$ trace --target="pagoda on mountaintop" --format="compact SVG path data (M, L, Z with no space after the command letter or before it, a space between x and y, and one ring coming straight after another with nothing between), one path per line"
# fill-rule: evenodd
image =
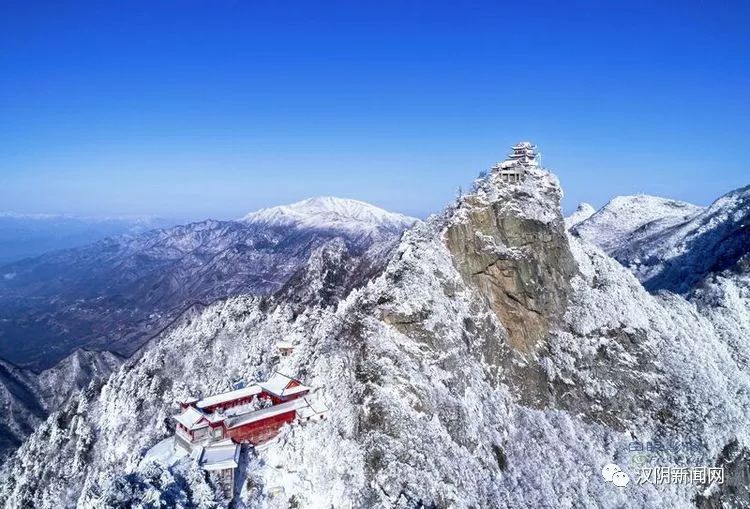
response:
M498 163L492 167L492 171L499 174L502 181L510 183L517 183L524 179L527 169L539 167L539 155L536 151L537 146L527 141L522 141L512 147L512 150L505 161Z

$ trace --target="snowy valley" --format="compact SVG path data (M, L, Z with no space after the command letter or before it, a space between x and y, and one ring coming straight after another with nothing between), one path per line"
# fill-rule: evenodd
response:
M52 412L56 410L70 398L76 395L93 381L105 379L117 369L124 359L108 351L96 352L78 349L51 368L38 372L26 368L22 368L0 359L0 404L5 411L0 421L0 459L3 459L23 442L30 433Z

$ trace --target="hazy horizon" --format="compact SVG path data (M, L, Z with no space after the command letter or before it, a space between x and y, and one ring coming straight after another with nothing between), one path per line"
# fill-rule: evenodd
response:
M95 221L118 220L164 220L176 224L182 224L207 220L217 220L224 221L239 220L248 213L254 212L263 208L287 205L310 198L320 197L332 195L311 195L292 201L281 203L273 203L249 209L229 217L216 215L198 216L145 214L130 213L124 214L80 215L67 213L43 212L22 212L7 210L0 210L0 219L14 216L27 219L75 219ZM353 196L335 196L336 198L360 200L388 211L424 219L430 215L439 213L449 204L450 198L439 208L422 214L407 213L398 208L392 209ZM597 210L604 206L613 198L627 195L615 195L601 203L585 200L575 203L570 203L563 207L563 215L568 216L582 203L587 203L593 206ZM728 190L705 203L687 202L696 205L705 207L726 193L747 186L740 186ZM650 195L663 198L680 200L671 196ZM463 192L468 192L469 188L465 184L462 188ZM632 193L632 195L649 193ZM455 191L458 192L458 186Z
M750 157L744 148L750 110L746 96L750 34L744 25L750 5L742 3L706 6L689 2L672 7L644 2L610 3L537 1L523 4L476 3L468 6L440 2L424 6L383 3L373 6L350 4L281 6L223 2L211 4L95 3L53 4L42 10L19 2L1 6L0 106L5 116L0 124L0 209L16 212L100 216L140 215L191 220L236 218L256 209L323 195L359 199L393 211L420 217L438 211L481 172L505 156L510 145L524 138L538 143L546 165L558 175L566 195L562 206L567 214L582 200L599 207L615 196L644 193L706 205L728 191L748 184Z

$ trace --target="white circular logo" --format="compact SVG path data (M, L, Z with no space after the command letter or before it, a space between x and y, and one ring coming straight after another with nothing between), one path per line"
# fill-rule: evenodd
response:
M627 486L630 480L628 475L624 471L620 471L613 474L612 481L614 485L621 488Z
M604 478L607 482L612 482L613 475L621 470L619 466L615 464L611 463L604 466L602 470L602 474Z
M628 485L630 481L629 477L618 465L611 463L604 466L602 470L602 476L604 477L605 481L613 483L616 486L622 488Z

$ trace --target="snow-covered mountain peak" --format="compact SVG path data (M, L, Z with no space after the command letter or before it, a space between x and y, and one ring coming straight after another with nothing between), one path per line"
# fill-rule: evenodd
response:
M679 201L643 195L617 197L591 217L570 228L573 234L600 247L633 272L649 291L666 290L685 294L707 276L734 267L746 254L750 229L747 222L750 215L750 185L727 193L705 209Z
M745 214L750 208L750 185L733 190L714 201L706 210L707 214L717 213L721 216L723 216L722 211L732 211L736 214Z
M575 233L586 240L598 245L608 252L615 250L625 241L630 242L633 235L643 235L679 224L699 214L703 208L686 202L642 194L637 195L619 196L614 198L598 211L587 219L574 226Z
M365 202L357 200L332 197L314 197L291 204L261 209L244 216L243 221L251 223L273 226L291 226L311 228L352 230L387 229L402 229L414 223L417 219L396 213L390 212Z
M620 196L614 198L596 213L601 217L606 216L619 221L619 228L632 231L656 219L675 218L683 219L688 216L695 215L701 211L702 207L685 202L677 200L643 194Z
M571 228L584 221L593 215L597 210L590 204L585 202L581 202L578 206L576 210L569 216L565 218L565 225L567 229Z
M640 209L645 213L650 213L655 210L660 212L672 210L683 210L687 209L696 210L702 208L689 203L677 200L655 196L644 194L637 194L632 195L618 196L612 199L605 207L611 210L630 210L636 208Z

